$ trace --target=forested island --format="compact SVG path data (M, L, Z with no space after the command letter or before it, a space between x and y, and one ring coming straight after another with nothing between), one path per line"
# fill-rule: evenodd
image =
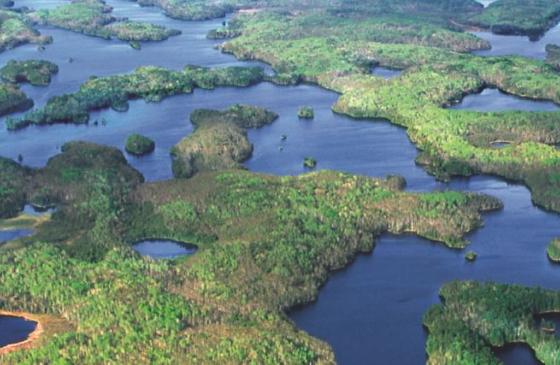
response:
M260 1L238 0L139 0L123 5L121 0L71 0L32 9L15 1L3 3L0 12L0 114L3 118L0 142L22 141L16 155L0 157L0 316L20 318L34 323L27 339L0 348L1 364L67 363L210 364L327 364L343 362L329 340L300 325L293 313L313 302L322 303L321 288L355 261L387 248L379 243L386 236L418 239L426 253L406 265L426 264L431 291L422 298L415 289L388 306L415 303L425 314L412 325L427 332L420 364L501 364L500 349L523 343L537 363L560 364L560 344L554 319L560 312L560 288L554 284L560 267L560 232L551 229L522 251L501 235L484 236L485 224L499 224L502 211L518 213L508 229L530 229L519 216L537 214L555 217L560 211L560 120L560 42L543 44L538 57L483 55L495 45L492 37L521 37L535 43L558 25L560 6L556 0L497 0L485 6L473 0ZM364 142L350 142L344 153L324 153L347 139L344 128L334 135L320 134L323 144L305 150L316 141L306 133L333 126L324 121L334 115L350 129L376 123L401 127L417 152L418 178L431 181L427 188L392 171L378 177L369 170L354 174L352 152ZM61 33L101 43L108 62L150 55L152 63L129 63L118 73L91 74L84 60L64 62L48 49L65 40ZM481 111L457 108L467 97L488 89L498 89L505 97L526 102L549 101L549 111L516 109ZM191 250L179 257L158 259L136 252L138 242L172 242ZM529 251L535 275L505 277L490 268L501 260L511 260L513 270ZM384 297L410 279L404 275L359 279L377 282L375 296ZM180 68L145 49L164 45L177 38L170 53L180 59ZM525 189L532 202L504 194L495 197L491 189ZM454 265L452 277L430 259L442 253ZM212 54L205 64L189 64L188 52ZM159 108L168 114L146 126L144 114ZM481 192L475 189L486 180L466 180L477 175L491 176L491 187ZM130 19L112 15L116 6L132 9ZM371 70L382 67L396 72L392 78L378 76ZM380 354L378 359L361 357L353 362L391 362ZM265 144L278 155L266 165ZM306 93L319 87L327 94L305 98ZM332 106L325 108L319 99L334 94ZM268 166L293 165L286 174ZM390 253L418 249L405 244ZM54 138L51 131L80 138ZM374 330L382 334L391 326L377 325ZM281 100L254 98L259 92ZM164 117L180 120L172 128ZM411 319L403 314L396 327ZM152 14L172 18L168 24ZM391 160L391 155L365 157ZM412 345L403 340L402 352ZM142 48L140 42L158 42ZM84 50L72 49L78 58Z

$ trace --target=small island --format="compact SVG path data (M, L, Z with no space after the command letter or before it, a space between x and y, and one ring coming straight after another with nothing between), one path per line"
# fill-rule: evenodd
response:
M465 255L465 260L469 262L474 262L477 258L477 253L473 251L468 251Z
M43 125L59 123L66 123L83 124L89 122L89 113L94 110L109 108L119 111L126 111L128 107L128 100L143 99L149 102L158 102L166 97L174 95L192 93L196 87L207 89L211 89L222 86L247 87L262 81L264 76L262 68L258 67L240 67L210 68L195 66L187 66L182 70L178 71L152 66L145 66L137 69L133 73L95 78L91 78L80 86L79 92L51 97L44 107L27 113L23 117L6 120L6 125L9 130L16 130L24 128L30 125ZM2 97L0 93L0 105L2 105Z
M247 137L247 128L258 128L271 123L278 118L277 114L267 110L253 106L243 105L234 105L228 109L223 111L203 109L194 110L190 118L195 128L194 133L180 141L171 151L173 159L173 172L175 177L189 178L201 171L215 171L227 169L238 169L242 168L241 164L251 156L253 148Z
M314 158L310 157L305 157L304 159L303 166L309 169L313 169L317 166L317 162Z
M154 41L161 41L180 34L180 31L173 29L168 29L159 25L116 18L111 15L112 8L101 0L75 0L71 2L52 9L43 9L29 14L29 18L36 23L42 25L48 25L80 33L91 36L107 39L115 38L127 42Z
M127 139L125 147L126 152L135 156L142 156L151 153L155 150L155 142L151 139L142 135L138 134L131 134Z
M298 112L298 117L301 119L313 119L314 117L314 110L312 107L308 106L304 106L300 108Z
M554 238L549 244L547 248L547 255L549 259L553 262L558 263L560 263L560 238Z
M43 60L28 60L24 61L10 60L5 66L0 69L0 76L5 82L14 83L23 83L27 82L35 86L47 86L51 81L52 75L58 73L59 69L57 65L51 62Z

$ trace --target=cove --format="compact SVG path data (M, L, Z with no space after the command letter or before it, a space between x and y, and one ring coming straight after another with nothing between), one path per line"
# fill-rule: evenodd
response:
M542 37L537 40L532 40L526 36L504 35L500 35L487 32L471 32L475 35L488 41L491 45L491 49L476 51L473 53L482 56L494 56L517 55L537 59L545 59L546 55L545 48L547 44L555 44L560 45L560 24L547 31Z
M171 259L183 256L194 254L197 250L196 246L169 240L145 240L133 245L134 250L143 256L150 257L154 259Z
M467 95L457 104L452 106L451 109L464 110L470 110L484 112L496 112L512 110L525 111L556 111L560 108L554 103L549 101L545 101L526 99L505 93L498 89L490 88L485 88L480 93Z
M4 346L21 342L26 340L31 333L36 329L37 323L33 321L28 320L22 317L4 315L0 315L0 348L4 347Z

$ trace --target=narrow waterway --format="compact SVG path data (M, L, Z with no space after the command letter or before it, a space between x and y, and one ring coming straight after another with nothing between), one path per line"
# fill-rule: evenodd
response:
M293 311L290 315L297 325L333 346L340 364L361 364L368 361L385 364L421 364L425 362L425 334L421 324L423 314L432 305L439 302L438 291L443 284L454 279L491 280L560 289L560 270L546 259L545 248L551 238L560 234L559 216L534 208L527 188L489 177L456 180L449 184L438 183L414 162L417 152L404 131L386 121L359 121L336 115L330 110L338 95L312 86L280 87L265 83L247 89L223 88L214 91L196 90L193 94L171 97L157 104L134 101L126 114L109 110L93 113L92 120L106 121L96 126L60 125L28 128L17 132L0 131L0 155L15 158L21 153L26 164L42 167L64 142L79 139L123 148L126 137L135 131L155 139L156 149L153 154L140 158L127 155L127 159L151 181L171 178L169 148L193 130L187 116L196 108L224 108L234 103L245 103L265 107L280 114L280 118L271 125L249 132L249 137L255 148L253 157L245 164L250 170L280 175L296 175L305 172L302 159L307 155L318 160L318 169L332 169L373 176L402 175L407 179L409 190L422 191L453 189L486 193L500 198L506 204L502 211L485 215L486 226L470 235L471 248L480 255L475 263L464 262L464 252L452 250L413 236L385 236L379 239L372 255L360 255L347 269L335 273L320 292L317 302ZM100 76L131 71L140 65L156 65L177 69L187 64L210 66L247 65L214 49L216 42L205 39L206 31L219 26L222 20L203 22L182 22L164 17L157 8L142 8L131 2L112 0L108 3L115 7L115 15L125 15L136 20L145 20L181 30L183 34L160 43L143 44L142 51L133 50L127 43L98 39L57 29L41 28L42 33L52 35L56 41L40 53L33 44L0 54L0 65L11 59L45 58L59 64L61 70L50 86L43 88L25 86L25 90L40 106L51 96L76 91L81 83L92 75ZM478 110L534 110L538 102L515 98L491 90L465 98L457 107ZM296 112L301 105L311 105L315 111L315 120L299 120ZM16 2L36 7L52 6L53 0Z

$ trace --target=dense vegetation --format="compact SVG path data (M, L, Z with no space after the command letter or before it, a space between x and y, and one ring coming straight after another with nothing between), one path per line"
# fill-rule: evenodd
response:
M361 32L368 27L355 27L347 31L343 20L337 18L319 17L320 10L295 15L276 12L264 12L236 19L236 29L241 31L241 36L227 42L222 48L242 58L256 58L270 63L278 73L277 79L295 81L306 80L334 90L342 94L333 110L359 118L385 118L406 128L411 139L422 151L418 161L440 179L448 179L452 176L482 173L497 175L527 184L536 203L549 209L560 211L560 152L554 147L560 141L559 126L560 113L505 112L483 113L444 109L449 105L461 99L463 95L479 91L485 87L495 87L518 96L560 102L560 76L555 69L543 62L516 57L481 57L453 52L464 40L462 33L456 33L459 37L447 37L445 43L434 43L432 47L419 46L418 38L408 39L393 34L389 40L371 42L371 32ZM407 70L399 77L388 81L368 74L372 65ZM493 142L501 140L512 142L507 146L498 150ZM357 23L369 21L358 18Z
M558 16L560 16L560 3L554 0L498 0L493 2L480 14L470 18L469 21L474 24L485 28L489 28L492 32L500 34L520 34L538 37L551 27L556 24Z
M395 177L382 180L330 172L294 177L272 177L240 171L201 173L191 179L144 184L116 149L84 143L64 145L63 153L50 160L46 168L37 170L15 168L14 177L23 174L26 201L40 192L45 199L57 199L58 210L49 220L38 227L37 235L5 248L0 258L0 308L45 313L66 318L74 329L56 337L47 335L32 349L9 354L0 359L5 364L38 363L57 361L97 363L115 359L125 363L230 362L283 363L333 363L333 355L326 345L297 330L285 317L282 310L313 299L329 271L345 265L359 252L372 250L373 237L385 231L400 233L412 232L457 248L465 246L462 235L480 225L480 211L499 208L499 202L487 196L449 192L411 195L402 191L403 180ZM201 248L196 255L178 262L155 262L136 255L129 244L146 237L168 238L195 243Z
M432 307L424 318L424 323L429 332L427 343L428 364L500 364L491 349L514 343L526 343L534 350L537 358L545 364L557 364L560 360L560 343L553 333L543 331L536 319L542 313L560 312L560 292L534 288L529 288L513 285L500 285L492 283L460 282L453 282L444 286L440 292L443 304Z
M195 131L173 148L175 176L191 178L146 184L118 150L82 142L68 143L44 168L34 169L0 158L0 214L0 227L27 220L19 214L26 203L58 207L51 218L33 223L37 234L0 247L0 309L33 311L67 319L64 334L47 332L33 348L0 357L1 363L215 363L302 364L335 362L329 346L298 330L286 317L285 310L314 299L330 271L343 267L359 253L372 250L375 237L385 232L412 233L457 248L465 248L464 234L481 225L481 212L501 207L499 201L487 196L453 192L405 193L402 178L377 179L325 171L294 177L273 177L239 170L252 149L245 131L272 122L277 115L262 109L237 105L223 111L197 110L190 116ZM474 1L421 0L311 1L232 1L138 0L140 4L160 6L168 15L184 19L207 19L234 9L253 7L209 36L230 39L223 49L243 58L258 58L270 63L278 73L272 80L283 85L307 80L342 94L333 110L356 117L385 118L407 128L412 141L423 151L417 160L439 178L488 172L528 184L538 204L560 212L560 153L554 146L560 142L560 113L501 112L483 113L445 109L465 95L491 86L519 96L560 102L560 77L549 56L548 64L516 57L480 58L466 52L489 47L487 42L463 31L464 24L476 24L500 32L530 33L549 27L554 6L547 0L514 1L500 0L486 11ZM433 307L423 320L430 333L427 346L430 364L495 364L492 348L515 342L527 343L544 363L560 362L560 345L553 335L541 331L534 318L542 313L560 310L560 293L499 284L449 283L441 291L444 304ZM10 130L33 124L86 123L92 110L109 107L121 111L128 109L128 100L139 98L156 102L167 96L191 92L195 87L248 86L264 80L260 68L209 69L189 66L179 72L147 66L125 75L92 78L75 93L51 98L45 107L6 122ZM113 20L106 5L98 0L78 0L59 8L30 15L38 21L93 35L137 41L141 37L158 37L167 30ZM174 261L156 262L139 256L129 246L149 237L195 243L200 249L194 256ZM30 105L16 85L1 84L0 103L7 112ZM368 74L373 65L407 70L399 77L388 81ZM553 241L547 252L554 260L558 245ZM310 168L317 166L313 157L303 161ZM508 146L497 149L494 142L507 140ZM477 254L468 251L466 260L474 260Z
M19 83L28 82L33 85L38 86L45 86L50 83L52 75L58 73L58 66L51 62L43 60L31 60L21 61L11 60L0 69L0 76L4 81L12 83Z
M139 67L132 73L128 74L96 78L92 78L83 84L78 92L50 98L42 109L33 110L23 117L6 121L7 128L12 130L24 128L32 124L38 125L60 123L87 123L89 119L89 111L110 107L118 111L126 111L128 107L128 100L141 98L149 102L158 102L165 97L178 94L191 93L195 87L210 89L221 86L247 87L263 80L263 72L261 68L251 68L233 67L217 69L211 69L193 66L187 66L181 71L174 71L152 66Z
M180 34L179 30L167 29L161 26L146 23L114 18L111 14L112 8L105 4L104 0L72 0L70 3L62 5L52 10L40 10L29 15L32 20L40 24L45 24L89 35L108 39L115 38L125 41L159 41L164 40L172 36Z
M140 156L148 154L154 151L155 147L155 142L151 139L147 137L143 136L139 134L133 134L128 137L126 142L125 147L126 152L136 156Z
M259 128L274 121L279 115L264 109L246 105L234 105L223 111L200 109L194 111L191 115L191 120L195 128L194 132L180 141L171 151L173 158L173 172L175 177L188 178L199 172L242 168L241 163L248 159L251 155L253 148L247 137L247 128Z
M49 43L53 40L49 37L43 36L30 25L25 16L17 12L3 9L0 9L0 52L25 44L30 43L42 44Z
M1 116L15 112L29 110L33 105L33 101L29 98L26 95L23 91L21 91L17 85L10 84L0 83L0 116Z

